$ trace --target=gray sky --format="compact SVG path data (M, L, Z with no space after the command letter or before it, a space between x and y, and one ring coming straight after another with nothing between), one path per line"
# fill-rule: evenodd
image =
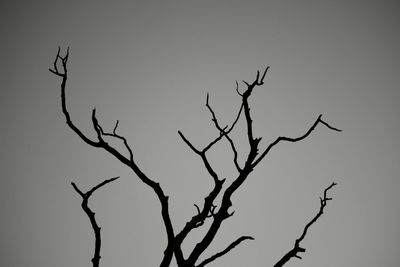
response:
M109 130L120 119L119 133L127 137L134 151L136 161L147 174L159 182L170 197L171 216L177 232L195 212L194 203L201 204L212 183L199 160L178 137L177 130L182 130L193 143L200 147L217 135L205 106L206 92L222 124L231 122L240 102L235 90L235 80L253 81L257 70L271 66L264 87L256 89L251 101L256 136L263 136L262 148L281 135L294 136L302 135L321 113L328 122L344 131L339 134L320 126L302 143L277 145L233 198L235 215L226 222L205 255L211 255L242 235L252 235L256 240L243 243L211 266L271 266L290 249L305 225L317 211L322 190L334 180L339 184L330 192L334 200L328 203L324 216L312 227L303 244L307 250L302 260L294 259L286 266L400 266L399 150L399 69L400 55L399 6L397 1L245 1L115 1L111 2L51 1L2 1L0 5L1 58L0 69L2 138L0 204L1 266L64 267L90 265L93 248L93 237L88 219L80 208L80 198L69 184L74 180L84 191L104 179L120 175L120 179L94 194L90 203L103 230L102 266L158 266L166 243L157 197L125 167L104 152L87 146L67 127L60 106L60 80L48 72L59 45L63 48L70 47L69 74L67 100L72 119L87 135L94 136L90 122L91 109L96 106L100 123ZM209 155L220 175L231 182L235 172L229 145L224 141ZM241 152L246 153L243 118L233 135ZM185 252L200 238L200 232L192 235L185 244Z

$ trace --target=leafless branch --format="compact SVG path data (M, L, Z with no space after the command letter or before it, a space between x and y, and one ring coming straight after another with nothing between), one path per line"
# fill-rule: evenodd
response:
M234 248L243 241L246 240L254 240L254 238L250 236L242 236L233 242L226 248L222 251L217 253L201 262L197 267L203 267L207 264L211 262L224 255Z
M190 147L193 152L199 155L204 154L215 144L219 141L220 141L223 136L227 137L228 141L229 139L233 150L235 154L236 161L237 163L237 152L234 145L232 141L229 137L228 134L232 131L238 120L242 111L243 107L243 105L241 106L237 115L234 121L227 131L228 126L224 127L225 128L220 127L217 120L214 112L209 104L209 94L207 94L206 105L212 115L212 120L214 123L219 132L219 136L214 139L215 140L210 141L208 145L206 146L201 150L197 149L184 135L181 131L178 131L179 134L183 141Z
M243 96L239 91L239 85L236 79L236 89L235 89L239 96Z
M199 206L196 204L193 205L197 208L196 209L198 214L202 213L200 211L200 210Z
M207 216L209 218L215 216L215 210L217 206L213 204L211 204L210 214Z
M175 237L173 228L169 213L168 196L165 195L159 183L156 182L148 177L138 166L133 159L133 154L125 138L115 133L116 127L114 129L113 133L105 133L96 118L96 110L93 108L92 115L92 121L93 127L97 135L97 141L94 141L89 138L80 131L71 120L66 103L66 83L68 78L67 71L67 65L69 54L69 48L63 58L60 54L60 48L58 48L57 54L53 64L53 69L48 69L54 74L62 78L61 87L61 95L62 111L65 116L67 124L84 142L91 146L103 149L112 155L125 165L132 169L141 181L153 189L159 199L161 206L161 213L167 234L167 246L164 252L164 256L160 265L160 267L165 267L169 266L173 256L174 250L174 239ZM103 136L110 136L122 140L129 153L129 159L124 156L116 149L103 140ZM61 65L63 69L62 73L58 68Z
M88 198L95 192L93 191L95 191L103 186L104 186L109 183L119 178L119 177L120 176L116 177L105 180L88 191L87 192L86 194Z
M91 195L98 189L115 180L119 178L120 177L116 177L105 180L96 186L95 186L85 193L82 192L77 186L74 182L70 182L75 190L82 198L82 202L81 204L82 208L87 215L89 219L94 232L95 238L95 243L94 256L91 261L92 261L93 267L98 267L99 265L100 260L101 240L101 228L99 227L95 218L95 214L88 206L88 201Z
M250 148L244 168L240 168L239 175L225 191L223 195L221 205L217 213L213 217L214 219L210 227L207 232L199 243L197 243L187 259L189 266L195 264L199 257L207 248L213 240L221 225L224 220L234 215L234 212L228 212L229 208L232 206L231 197L236 190L246 179L253 169L251 165L257 154L260 138L254 138L252 131L252 122L248 100L254 87L257 86L262 85L268 68L267 67L260 80L260 73L258 72L255 80L250 84L246 82L245 83L248 87L246 91L242 94L237 91L240 96L241 94L242 102L242 107L244 111L247 127L247 132ZM207 100L207 105L213 117L213 120L216 126L220 128L213 111L208 104L208 97Z
M196 244L185 263L189 266L194 265L198 258L210 244L214 238L224 220L232 216L235 213L228 211L232 204L230 199L232 195L241 184L242 184L253 169L252 163L257 155L259 141L260 143L261 138L254 138L252 131L252 122L248 100L254 87L262 85L267 71L269 68L268 66L260 79L260 73L258 70L256 79L250 84L246 82L244 83L249 87L242 95L236 87L237 92L242 98L242 104L239 112L233 124L233 127L236 123L243 108L244 111L250 147L250 151L243 169L236 165L239 172L239 175L225 191L222 200L221 205L217 213L214 214L212 223L206 234L200 242ZM208 95L206 104L212 115L214 123L221 134L205 148L208 149L224 136L227 136L225 128L220 127L217 120L214 112L209 104ZM195 148L181 132L179 132L180 136L189 147L196 153L202 156L207 170L210 166L205 156L205 150L201 151ZM185 227L176 237L184 237L194 227L190 227L191 222L195 222L199 217L194 216L191 221L187 223ZM202 213L206 217L211 206L213 199L212 197L211 202L206 200ZM213 191L219 193L220 190L215 190L216 186ZM236 151L234 145L232 150ZM216 182L219 180L213 178Z
M112 133L106 132L98 125L99 128L102 136L107 136L112 137L118 139L120 139L123 143L125 147L129 154L129 157L130 161L133 161L133 152L131 148L128 143L127 139L125 137L118 134L116 132L119 122L119 120L118 119Z
M293 142L297 142L302 140L309 136L311 132L315 129L318 124L321 123L328 127L330 129L338 132L342 132L339 129L331 126L327 123L321 119L322 115L322 113L308 130L306 133L301 136L294 138L287 137L283 136L278 137L275 141L270 144L259 157L260 158L256 159L252 165L255 166L267 155L272 148L280 142L282 141Z
M309 228L312 225L318 220L323 213L328 200L332 200L332 198L327 198L327 193L332 187L336 185L334 182L324 190L324 193L322 198L320 198L320 208L318 212L305 226L301 235L298 239L296 239L293 249L292 249L283 256L274 266L275 267L280 267L287 263L291 258L295 257L301 259L301 257L297 254L301 252L303 253L307 250L306 249L300 246L300 243L305 237Z
M113 134L116 135L116 131L119 123L119 120L117 120L115 126L113 130Z
M196 205L195 205L198 212L197 216L193 216L191 220L187 222L184 228L177 234L176 239L176 246L179 247L182 242L189 232L193 229L203 224L206 218L214 217L214 220L216 215L215 210L216 206L212 203L218 195L222 188L222 185L225 180L226 179L220 180L215 172L211 166L206 156L206 152L216 143L221 140L222 137L226 136L228 140L230 140L231 145L235 154L235 164L238 170L241 170L237 162L237 152L234 145L232 140L228 136L229 132L233 129L237 122L239 118L242 111L243 105L241 106L237 115L229 130L227 125L225 128L220 127L217 120L214 112L209 104L209 95L207 95L206 105L212 115L214 123L216 127L219 131L219 136L210 142L206 147L201 150L197 149L184 135L181 131L178 131L179 135L185 143L193 152L197 154L201 157L206 168L209 173L213 178L215 184L213 189L205 199L204 205L202 210ZM189 265L189 266L195 262L191 263L190 260L184 263ZM232 213L230 216L234 214Z
M324 124L325 126L332 130L339 132L343 131L330 125L326 122L321 119L320 118L320 123Z
M196 148L194 146L184 135L181 131L178 131L178 133L184 142L190 147L193 152L199 155L201 155L201 152Z
M62 79L61 88L62 110L65 116L66 120L66 122L71 129L85 142L90 145L94 147L100 147L100 143L98 142L93 141L84 135L73 123L70 118L70 116L66 106L65 95L65 89L67 78L67 63L69 55L69 48L68 48L65 56L64 57L60 56L60 47L58 47L58 49L56 57L53 63L53 69L49 69L49 71L58 76L63 78ZM61 65L63 69L63 73L59 71L58 66L60 61L61 61Z
M210 164L204 150L200 151L196 148L194 146L183 134L181 131L178 131L179 134L183 141L190 147L192 151L200 156L202 160L204 165L206 168L208 172L212 177L215 183L217 183L219 180L217 173L214 170Z
M60 48L58 48L57 54L50 72L62 78L61 87L61 97L62 111L66 119L67 125L87 144L94 147L101 148L111 154L135 173L141 181L150 187L156 193L161 205L161 213L167 235L167 244L160 267L168 267L174 254L178 267L202 267L227 253L243 241L254 238L247 236L243 236L234 241L224 250L205 260L196 266L197 261L213 240L223 222L234 214L230 209L232 205L231 197L244 182L257 165L269 152L273 147L282 141L295 142L305 139L316 127L320 123L335 131L341 131L321 119L321 114L307 132L301 136L293 138L283 136L279 137L272 143L259 155L258 147L262 137L255 137L253 131L253 122L250 110L249 100L254 88L263 85L269 66L261 74L259 70L254 81L250 82L242 81L247 87L243 92L239 92L239 85L236 80L236 91L241 98L241 105L232 124L222 127L219 123L216 115L209 102L209 97L207 93L206 106L211 114L213 123L220 134L211 140L204 148L198 149L184 135L180 130L178 132L183 141L195 154L199 155L206 169L214 181L214 186L205 198L202 207L194 204L197 212L186 223L182 230L175 235L169 213L168 197L157 182L147 176L135 162L133 152L126 138L117 133L119 123L118 119L111 132L104 131L96 116L96 108L92 112L92 125L96 135L93 140L82 133L71 120L66 104L66 95L65 91L67 79L67 64L69 53L68 49L65 56L60 56ZM233 152L233 161L238 173L236 178L222 191L225 179L220 179L219 176L211 165L207 157L207 152L223 138L227 140ZM235 143L229 135L237 123L243 112L247 131L247 138L250 149L243 165L238 163L238 153ZM75 190L83 199L82 206L89 217L96 236L96 247L98 246L99 250L93 259L93 264L100 261L100 242L97 246L97 239L100 241L100 230L94 218L94 214L87 206L88 199L96 190L118 177L103 181L84 194L73 182L72 185ZM300 238L296 240L295 247L280 260L276 266L281 266L292 257L299 257L297 252L305 252L304 248L300 247L300 242L304 239L309 228L322 214L327 201L331 199L326 196L327 191L336 184L332 182L332 185L325 189L321 204L320 212L306 225ZM183 241L192 230L202 225L209 218L211 223L203 238L197 243L185 260L181 247ZM122 142L129 154L127 158L121 152L107 142L109 138L114 138ZM214 202L221 193L222 198L217 211Z
M201 225L203 225L204 221L212 215L215 220L215 209L216 207L213 202L220 192L222 188L222 186L226 179L216 180L215 181L214 187L208 195L204 200L204 204L201 210L197 204L194 204L198 213L190 219L185 225L183 229L176 235L175 242L176 247L180 247L182 242L189 233L191 231ZM190 266L190 264L187 265Z
M263 74L260 80L260 73L261 72L257 71L257 75L255 80L250 84L244 81L242 81L246 84L247 88L245 92L241 95L242 97L242 101L244 109L244 112L246 120L247 130L247 134L250 146L253 147L253 151L255 151L255 148L258 144L260 140L259 138L254 139L253 132L252 121L248 99L250 96L253 90L256 86L260 86L264 84L264 79L268 70L269 70L269 66L267 66L263 73Z
M243 109L243 104L241 104L239 111L234 121L231 126L227 131L225 129L228 127L222 128L221 128L219 124L214 111L211 107L209 103L209 94L207 94L206 106L210 112L212 116L212 122L213 120L215 126L218 130L220 133L220 135L222 135L227 139L231 146L231 148L234 154L234 162L235 166L239 173L242 170L238 163L238 154L237 150L233 141L230 137L229 134L232 130L236 124L238 120ZM212 143L209 144L210 148Z

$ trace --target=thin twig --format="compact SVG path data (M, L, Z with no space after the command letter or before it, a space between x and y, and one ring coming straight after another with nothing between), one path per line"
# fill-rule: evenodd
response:
M207 264L211 262L224 255L234 248L243 241L246 240L254 240L254 238L250 236L242 236L233 242L226 248L222 251L217 253L201 262L197 267L203 267Z
M228 141L234 154L234 164L239 173L240 171L241 173L242 169L238 163L238 153L235 145L233 141L230 137L229 134L233 129L239 119L240 116L243 109L243 104L241 104L240 108L234 121L231 126L228 130L224 130L228 127L222 128L220 126L217 119L214 111L210 105L209 102L209 95L207 94L206 106L210 112L212 116L212 122L213 120L215 126L220 133L220 135L223 135ZM213 143L210 143L210 144L205 150L210 148Z

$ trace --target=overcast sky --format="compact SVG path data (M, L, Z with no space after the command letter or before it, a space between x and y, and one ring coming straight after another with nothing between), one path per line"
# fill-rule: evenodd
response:
M94 194L89 204L95 211L103 236L101 266L159 266L167 242L157 197L126 167L104 151L87 146L67 126L60 107L60 79L49 72L58 47L70 49L67 103L72 119L88 136L95 137L90 120L92 107L96 107L99 122L110 131L119 119L119 133L129 140L137 162L144 172L160 183L170 200L170 212L176 232L197 212L193 204L200 205L213 184L198 156L192 153L179 137L177 131L181 130L196 146L201 147L218 134L205 107L206 93L210 92L210 101L222 125L232 122L241 101L235 91L235 80L253 82L257 71L271 65L264 86L255 90L250 102L256 136L263 136L260 147L265 147L281 135L295 137L303 134L321 113L326 121L344 131L338 134L320 125L306 140L295 144L283 143L275 147L233 197L234 216L227 220L204 256L217 252L241 235L252 235L256 240L244 242L211 266L271 266L292 247L305 225L317 211L322 190L334 180L339 184L329 194L334 198L327 205L325 214L310 230L303 244L307 251L302 260L294 259L286 266L382 266L395 267L400 265L400 177L400 122L399 117L400 7L397 1L71 1L2 1L0 5L1 136L0 237L0 266L54 267L89 266L93 251L93 234L88 220L80 207L80 199L69 183L74 180L82 190L87 190L104 179L116 176L122 177ZM229 144L222 141L209 155L218 173L229 182L236 176ZM247 150L243 117L233 135L243 162ZM188 252L202 235L199 230L184 243L184 253Z

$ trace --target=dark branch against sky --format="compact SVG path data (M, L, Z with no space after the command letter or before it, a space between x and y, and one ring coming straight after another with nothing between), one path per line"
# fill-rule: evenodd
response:
M253 136L253 120L250 110L249 100L254 88L262 86L269 66L264 71L261 77L258 70L255 80L251 83L243 81L247 88L240 94L237 81L236 93L242 98L239 111L231 126L222 128L219 124L214 111L209 104L209 95L207 94L206 106L212 115L212 120L220 135L208 143L203 149L199 150L178 130L180 136L193 152L201 157L206 169L214 181L214 187L204 199L204 205L202 209L194 203L198 213L187 221L183 229L176 234L171 221L168 198L159 183L147 176L135 162L132 150L128 143L126 138L117 134L118 120L112 132L105 132L96 117L96 108L92 112L92 118L93 128L97 135L97 140L92 140L84 135L71 120L66 102L66 87L68 78L67 65L69 54L69 47L64 57L60 55L59 47L53 65L53 69L48 69L54 74L62 78L61 87L61 101L62 111L66 119L67 125L88 145L97 148L101 148L112 155L122 163L132 169L139 179L156 193L161 205L161 215L167 234L167 243L160 267L169 267L174 256L179 267L203 266L224 255L243 241L247 239L255 240L250 236L242 236L232 243L224 250L197 264L199 258L212 243L224 221L234 215L235 211L229 212L229 209L233 206L232 197L236 190L240 188L258 163L266 156L270 149L281 141L298 142L308 137L319 123L324 124L328 129L340 132L338 128L333 127L319 117L306 133L297 138L279 137L265 149L258 158L260 142L262 138ZM234 155L234 164L238 172L237 177L224 191L221 190L226 178L220 179L209 160L206 153L223 138L224 136L229 143ZM95 190L117 178L112 178L101 183L94 187L86 193L82 193L73 182L73 188L83 197L82 207L89 218L95 235L95 254L92 260L94 267L99 267L101 240L100 231L93 212L87 205L88 199ZM239 120L243 110L249 150L242 168L239 166L236 146L234 141L229 135ZM282 266L293 257L301 258L297 253L306 251L300 246L300 242L305 238L308 229L322 214L327 201L332 199L326 197L326 192L336 184L335 183L325 189L319 213L306 225L300 238L296 240L294 248L284 255L275 266ZM193 230L204 225L205 220L211 218L211 224L201 239L186 258L183 253L182 245L189 233ZM119 150L104 140L106 136L122 141L125 149L129 152L129 158L125 157ZM216 199L221 192L222 199L216 212ZM63 71L59 71L58 67L61 63Z
M253 138L262 137L258 158L280 136L295 138L305 135L321 113L322 119L308 137L296 144L283 140L272 148L232 198L234 215L223 224L213 242L199 259L198 264L222 251L242 236L253 236L254 240L245 240L229 252L208 265L234 266L259 266L248 263L248 259L271 266L290 249L307 221L314 216L319 204L315 196L333 180L341 185L328 193L335 199L327 205L325 213L311 229L302 243L308 252L299 254L303 259L292 259L289 263L313 267L329 262L333 266L398 266L400 255L394 248L398 248L400 217L398 189L400 185L399 145L398 64L400 58L399 5L394 1L288 1L221 1L70 2L3 1L0 8L0 26L2 35L0 71L2 138L1 162L2 182L0 189L1 238L0 266L62 267L79 266L93 256L93 233L85 215L77 204L77 196L68 185L72 179L81 190L99 184L102 177L120 176L119 181L94 193L89 203L102 227L102 266L159 266L167 240L166 228L160 215L160 202L153 189L137 178L130 167L122 167L119 160L98 148L90 148L77 137L77 133L67 129L60 108L59 76L49 75L59 45L63 57L69 45L67 102L72 121L84 136L95 142L98 134L128 160L132 160L165 191L175 236L191 218L204 210L204 198L216 184L202 159L177 134L178 129L200 151L217 138L222 139L206 151L210 165L222 183L222 193L245 167L245 155L249 149L244 114L240 94L253 82L259 69L262 78L266 66L270 64L263 86L253 91L249 104L254 127ZM203 235L200 225L190 233L181 247L186 257ZM221 129L229 130L237 115L241 114L234 129L226 136L217 129L206 103L210 106ZM345 131L340 135L325 126L325 122ZM220 209L219 202L211 206L214 214ZM158 257L148 257L150 251L159 251ZM209 226L212 218L208 217L203 226Z

